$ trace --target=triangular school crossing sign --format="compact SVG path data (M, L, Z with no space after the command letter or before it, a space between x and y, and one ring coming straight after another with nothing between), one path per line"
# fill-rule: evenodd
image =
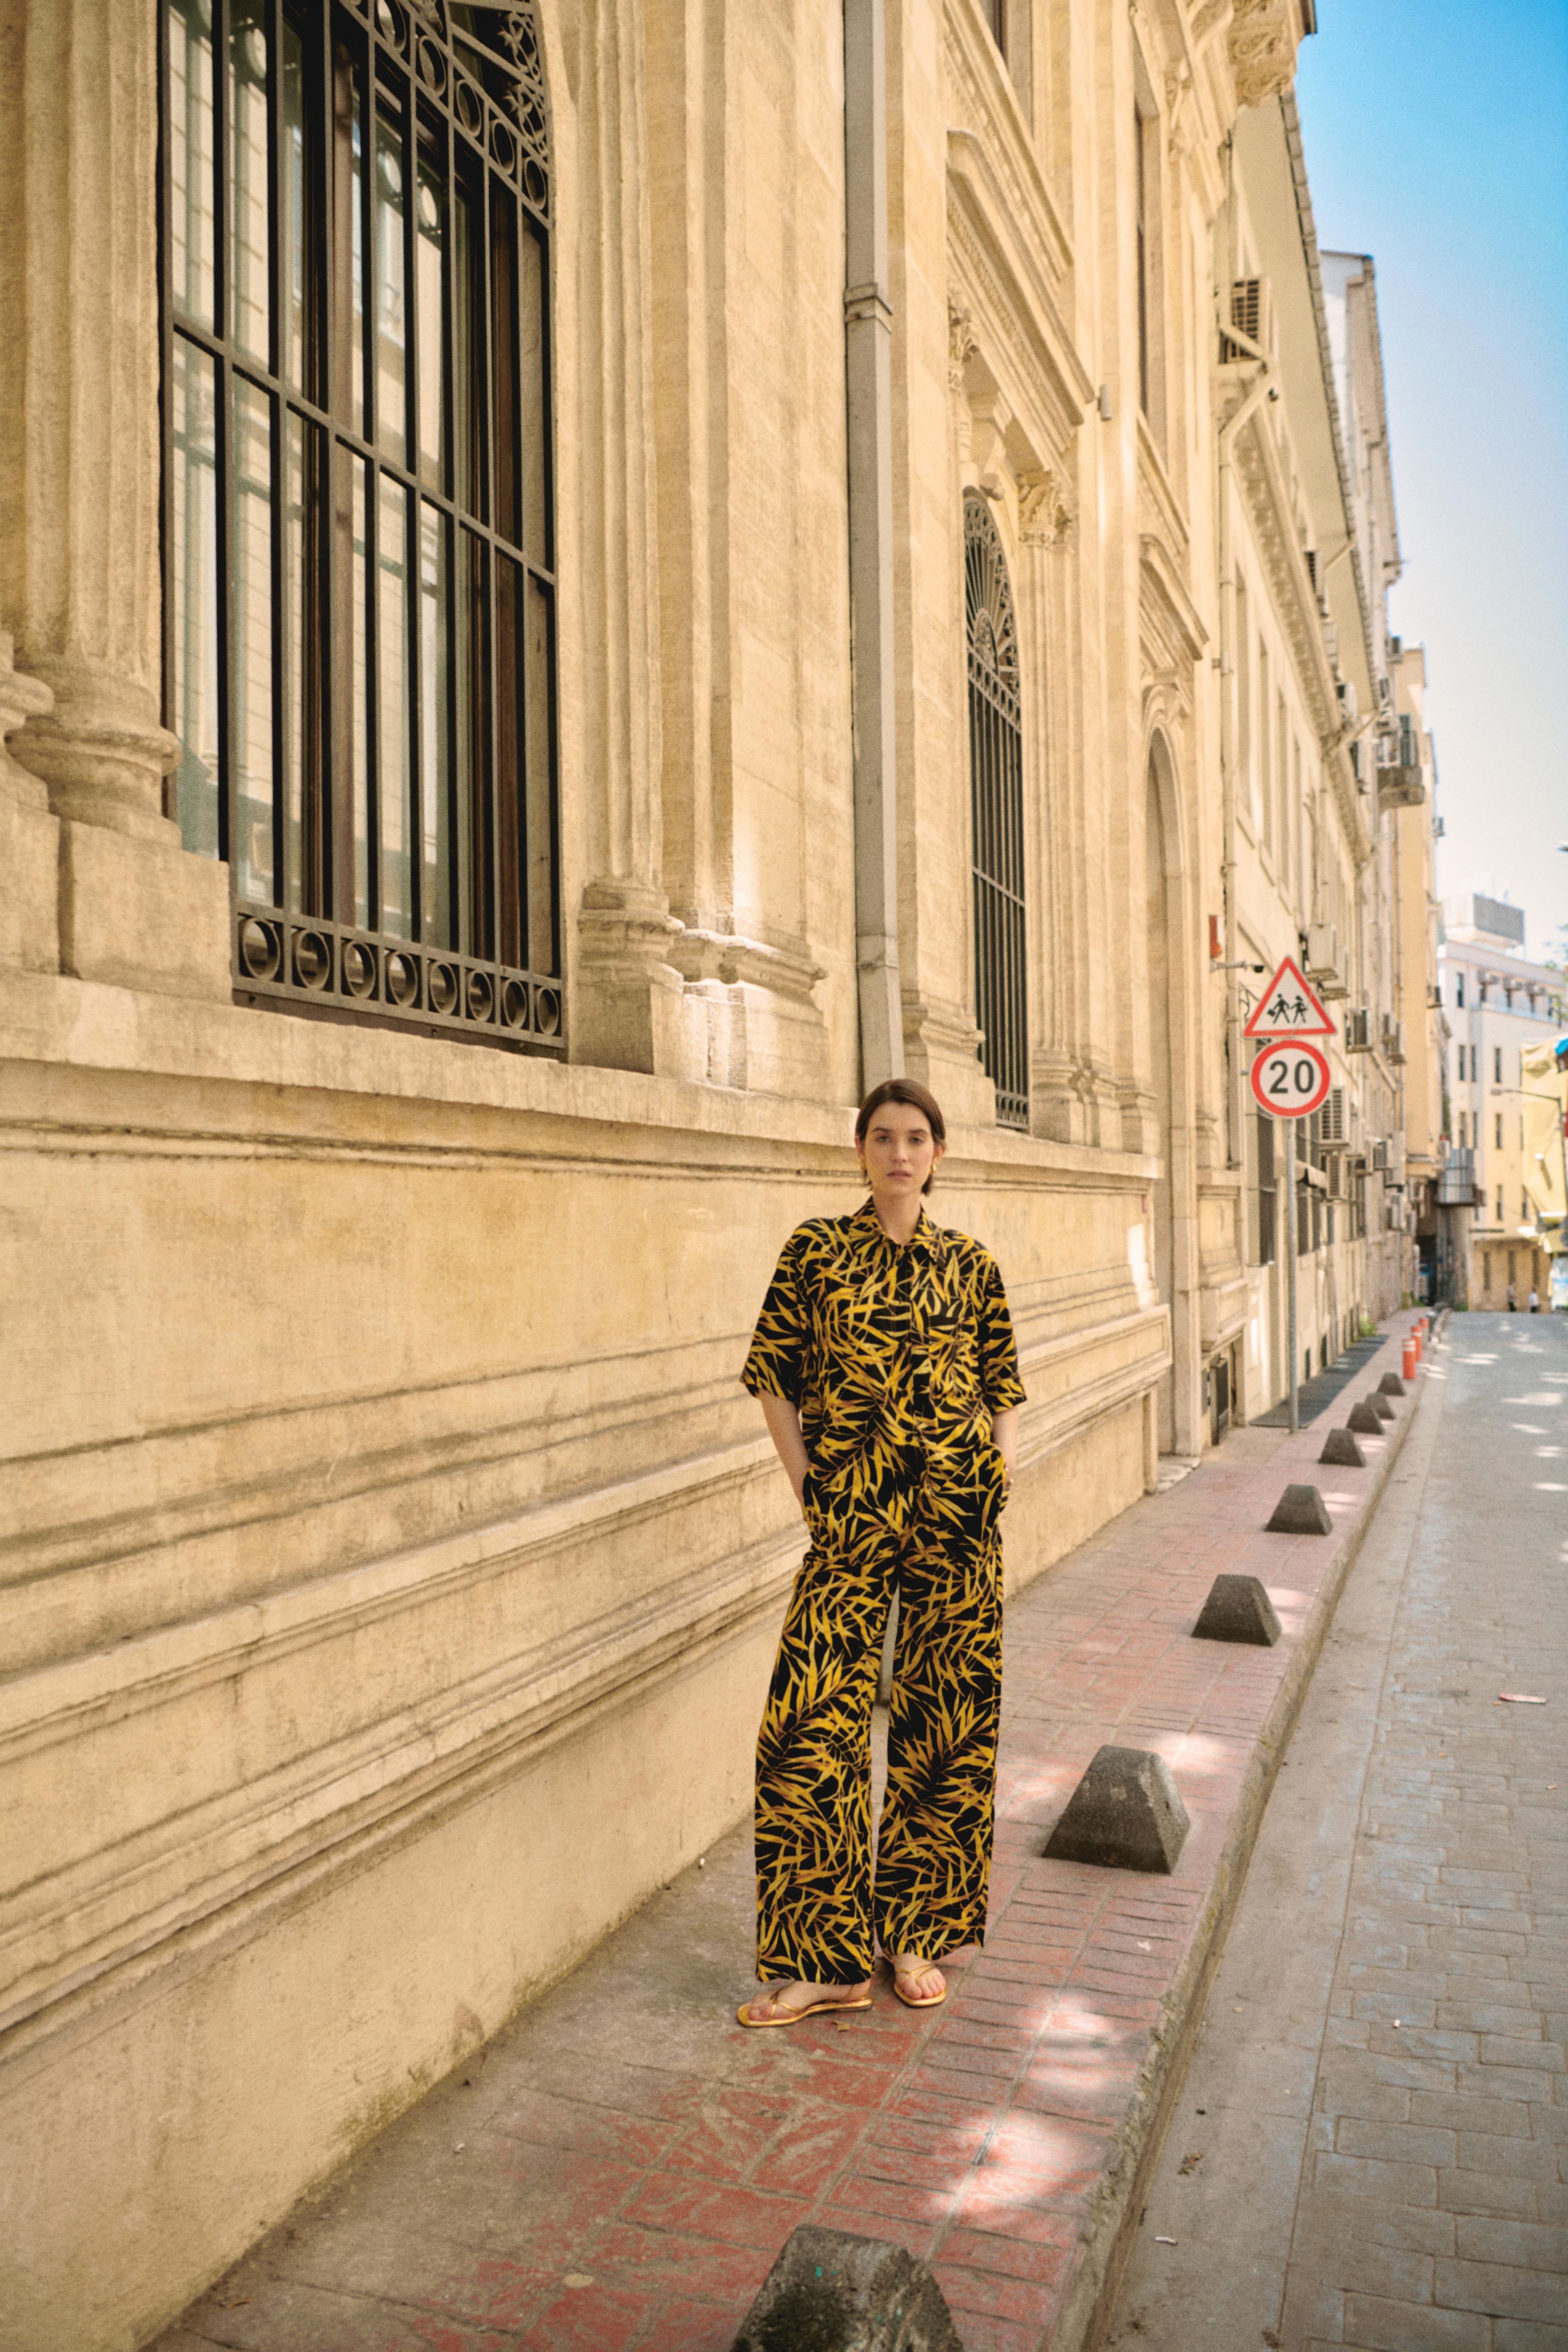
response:
M1320 998L1305 978L1294 958L1285 957L1262 993L1243 1034L1251 1039L1282 1035L1327 1036L1335 1034L1335 1026Z

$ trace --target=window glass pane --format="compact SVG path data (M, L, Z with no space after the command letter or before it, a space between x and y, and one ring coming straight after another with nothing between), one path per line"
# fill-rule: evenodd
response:
M232 648L232 716L236 791L233 853L238 898L248 902L275 903L273 814L272 488L270 404L266 394L238 376L234 379L233 450L235 515L229 617Z
M510 193L498 185L491 189L491 347L495 528L515 544L521 544L521 469L519 461L517 255L517 205Z
M175 806L184 848L216 857L219 853L219 665L217 558L216 397L215 362L177 334L173 341L172 425L173 458L173 642L171 727L181 741L181 757L174 776Z
M444 389L446 218L445 173L438 155L428 141L421 142L418 160L416 272L418 384L419 473L426 485L439 490L446 488L446 416Z
M227 151L229 206L227 238L230 259L230 336L238 346L266 365L269 359L269 260L266 0L229 0Z
M368 927L370 920L369 844L371 839L368 738L368 588L367 467L359 457L350 457L352 504L351 628L352 635L351 703L352 759L351 783L353 836L353 901L355 923Z
M334 461L334 595L332 833L333 896L337 919L368 928L370 905L369 848L370 845L367 623L368 572L366 463L339 444Z
M548 279L543 243L524 216L521 242L521 344L522 457L524 465L525 551L532 562L547 569L552 561L548 528L548 438L545 362Z
M483 452L484 308L479 291L483 249L481 217L475 194L460 178L455 186L452 373L456 446L456 497L465 509L482 520L485 517Z
M500 555L496 561L495 669L495 796L499 934L494 952L500 961L515 965L522 961L520 876L522 787L521 692L523 677L521 568Z
M334 402L341 413L345 407L351 431L363 437L364 428L363 186L363 112L361 69L347 50L340 47L335 58L333 124L331 309L334 324Z
M384 476L379 485L377 528L377 604L378 772L380 929L405 938L413 936L410 845L410 753L412 728L407 558L410 491Z
M281 100L281 236L283 285L279 364L284 378L296 388L314 393L314 323L311 289L314 280L313 239L319 233L311 185L306 111L308 84L304 47L299 29L286 14L282 19L280 89Z
M378 104L376 118L374 252L376 323L376 438L392 462L404 464L406 447L406 374L404 226L405 173L401 115L384 100Z
M324 884L320 814L320 685L317 502L321 441L316 429L289 411L285 421L283 533L284 772L285 781L287 903L293 911L323 911Z
M526 700L524 798L526 853L524 960L531 971L552 974L557 968L554 927L554 860L551 687L553 661L551 591L529 576L525 621Z
M174 307L194 320L211 327L215 311L214 241L214 68L210 0L169 0L169 127L171 260L170 281Z
M425 504L420 510L421 741L422 886L422 925L425 940L437 945L452 946L450 820L451 772L449 701L451 683L447 523L437 510Z
M460 898L461 947L468 953L487 955L491 936L489 843L490 778L486 546L470 533L459 530L456 594L458 870Z

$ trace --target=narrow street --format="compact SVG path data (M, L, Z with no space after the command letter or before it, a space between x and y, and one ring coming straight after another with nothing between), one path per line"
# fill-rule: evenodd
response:
M1568 1321L1475 1313L1452 1318L1429 1375L1433 1389L1348 1585L1268 1811L1193 2060L1168 2130L1108 2340L1114 2352L1306 2352L1333 2345L1376 2352L1542 2352L1568 2346Z

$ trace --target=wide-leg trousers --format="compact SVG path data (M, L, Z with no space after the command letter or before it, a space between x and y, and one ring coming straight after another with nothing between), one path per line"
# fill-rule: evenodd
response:
M944 1476L931 1475L881 1496L875 1510L843 1508L806 1489L812 1544L795 1583L760 1731L755 1811L759 1976L853 1984L871 1975L875 1948L933 1960L984 1937L991 1858L1001 1669L1001 1458L985 1446ZM896 1591L900 1608L889 1726L888 1775L872 1872L870 1727L889 1604Z

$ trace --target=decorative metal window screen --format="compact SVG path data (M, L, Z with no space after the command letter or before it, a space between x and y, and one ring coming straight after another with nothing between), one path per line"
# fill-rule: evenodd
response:
M187 848L227 860L234 887L234 984L242 999L355 1014L550 1052L563 1049L557 863L554 558L550 430L549 153L542 66L532 8L466 6L448 0L165 0L162 14L165 709L181 748L172 800Z
M1027 1129L1028 1107L1022 743L1016 628L1004 551L985 499L971 490L964 497L965 562L977 1017L984 1034L982 1064L994 1083L999 1124Z

